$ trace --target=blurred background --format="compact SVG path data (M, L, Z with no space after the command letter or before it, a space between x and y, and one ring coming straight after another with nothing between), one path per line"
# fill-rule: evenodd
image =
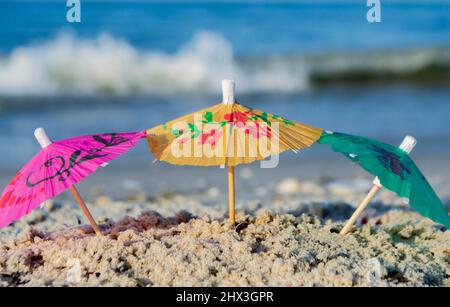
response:
M0 181L3 187L17 170L40 149L33 136L33 129L42 125L53 139L58 139L82 134L143 130L173 118L219 102L221 98L220 79L231 78L236 80L238 102L321 128L371 137L394 144L400 143L407 133L419 138L419 145L414 153L421 165L438 170L447 165L450 149L450 3L445 1L382 1L381 23L369 23L366 18L368 8L365 1L334 1L265 2L261 1L174 3L143 1L81 1L81 23L67 23L65 1L23 1L1 0L0 7ZM115 170L129 170L126 176L148 176L152 173L180 173L178 167L150 166L153 158L143 142L138 147L115 163ZM304 158L320 163L304 165L308 170L320 169L320 175L325 176L332 160L328 155L328 150L318 146L304 152ZM282 163L293 158L290 154L282 156ZM104 177L95 175L99 183L103 183ZM174 182L162 181L169 186Z

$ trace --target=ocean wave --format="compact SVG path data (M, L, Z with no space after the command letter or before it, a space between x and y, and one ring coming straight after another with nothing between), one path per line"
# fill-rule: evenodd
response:
M138 50L125 41L105 34L94 40L82 40L66 34L60 35L54 40L41 45L17 48L9 55L0 60L0 94L8 96L25 95L47 95L64 94L87 95L98 93L109 93L119 95L142 94L169 94L175 92L197 92L216 93L220 87L220 81L225 77L231 77L237 80L240 92L274 91L298 91L306 88L305 79L297 75L294 79L289 71L281 65L272 65L247 72L235 59L230 43L219 35L209 32L199 32L185 45L173 54Z
M332 83L346 83L393 82L391 81L443 84L449 85L450 79L450 48L444 47L437 48L417 49L410 50L406 49L377 52L342 54L335 54L327 56L323 55L316 59L312 59L313 67L310 77L310 81L315 84L320 85Z
M199 93L217 93L220 89L220 80L224 78L232 78L237 81L239 94L269 92L294 93L306 91L315 87L337 82L347 82L384 81L393 79L412 80L450 80L450 49L444 48L349 54L295 55L235 56L231 43L217 33L203 31L195 34L191 41L180 47L178 51L173 53L139 50L124 40L104 34L95 39L81 39L68 34L61 34L54 39L45 43L17 48L8 55L0 57L0 97L13 97L70 95L78 96L104 94L109 95L167 95L186 92Z

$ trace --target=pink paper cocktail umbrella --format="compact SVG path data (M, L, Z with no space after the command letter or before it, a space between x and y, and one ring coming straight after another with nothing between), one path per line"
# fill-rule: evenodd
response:
M111 133L80 136L51 143L43 129L37 129L35 133L43 149L36 155L20 170L3 191L0 198L0 227L6 226L25 215L45 201L56 196L66 189L70 190L87 217L97 235L101 236L100 230L88 210L83 200L74 185L94 172L98 167L130 150L141 138L145 137L146 132L118 133Z

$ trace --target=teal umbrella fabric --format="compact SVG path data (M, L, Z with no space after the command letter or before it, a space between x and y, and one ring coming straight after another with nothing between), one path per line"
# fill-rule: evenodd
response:
M409 201L409 205L416 210L422 215L429 218L435 222L445 225L447 229L450 229L450 217L445 207L424 176L407 153L400 148L372 139L341 133L324 131L317 143L328 144L335 151L343 154L349 159L357 163L368 172L378 177L383 186Z

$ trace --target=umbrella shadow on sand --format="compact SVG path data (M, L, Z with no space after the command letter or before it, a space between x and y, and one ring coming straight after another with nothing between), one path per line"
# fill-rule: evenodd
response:
M155 211L147 211L140 214L137 218L127 217L124 218L115 223L112 223L104 226L104 233L108 235L110 239L117 239L119 233L129 230L132 230L137 233L146 231L152 229L169 229L183 223L187 223L188 222L195 217L187 211L180 211L172 217L164 217ZM88 231L92 231L91 228L87 228Z
M344 202L313 202L306 204L302 204L299 208L286 212L297 217L303 214L313 215L325 220L331 220L333 223L346 221L352 214L356 207ZM389 211L394 210L408 212L413 212L410 208L393 204L387 204L380 202L375 202L370 204L367 211L360 219L358 224L361 225L367 224L369 219L376 219Z
M111 220L107 220L99 226L103 234L109 238L109 239L116 240L121 233L130 230L137 233L144 232L151 229L168 230L182 223L186 223L195 218L196 217L186 211L180 211L173 216L169 217L164 217L157 212L152 210L143 212L137 217L135 218L127 216L115 222ZM82 225L78 226L68 227L63 230L58 230L50 232L44 232L31 228L16 239L22 243L26 241L30 242L34 242L36 237L43 240L70 239L81 239L95 235L94 231L90 225Z

